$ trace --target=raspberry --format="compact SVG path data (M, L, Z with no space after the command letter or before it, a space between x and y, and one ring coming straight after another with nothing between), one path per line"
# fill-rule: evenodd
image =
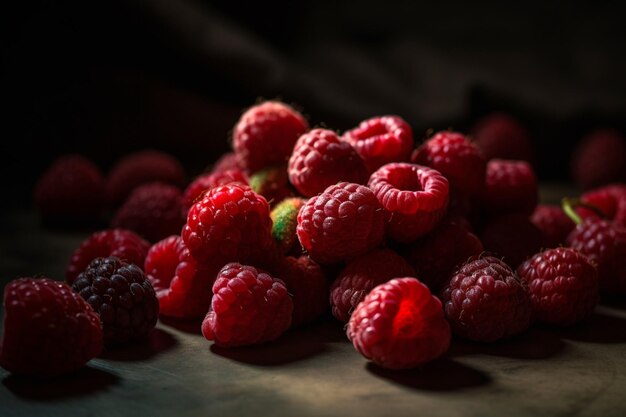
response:
M8 283L4 291L4 332L0 354L0 365L11 373L48 376L71 372L84 366L86 362L100 354L103 346L103 335L99 318L92 308L66 284L45 278L21 278Z
M598 300L598 278L596 269L585 256L570 248L556 248L539 253L518 267L517 273L526 284L529 294L534 317L543 322L565 326L577 323L587 318L591 315Z
M449 347L451 337L450 328L444 317L441 302L431 294L426 286L414 278L398 278L375 287L357 308L350 319L347 330L347 334L357 351L380 366L392 369L412 368L430 361L442 355Z
M432 230L438 223L446 212L449 192L447 179L437 171L427 167L405 163L392 163L383 166L373 173L368 184L388 214L387 227L387 234L394 240L405 243L413 241Z
M362 122L355 128L344 133L341 140L348 142L356 151L363 160L369 172L373 172L383 165L393 162L403 162L409 160L413 146L413 135L411 127L401 118L397 116L383 116L369 119Z
M105 202L104 179L98 167L91 161L79 155L67 155L57 159L52 165L42 176L37 183L34 194L35 203L43 217L47 219L76 221L81 220L92 220L98 217Z
M549 248L555 248L564 243L569 233L574 229L575 225L573 221L566 215L560 206L543 204L537 206L530 219L533 224L543 233L543 246Z
M612 184L584 193L581 197L581 201L586 204L593 206L600 210L604 214L606 218L612 220L616 223L626 227L626 185L622 184ZM578 207L577 211L582 218L595 217L599 216L592 211L583 207Z
M135 232L150 241L156 241L170 235L179 233L184 223L183 210L183 197L181 191L176 187L160 183L149 183L137 187L133 190L126 201L117 211L112 221L112 226L116 228L124 228Z
M325 275L321 267L317 263L307 256L300 256L299 258L291 257L287 257L282 260L277 268L276 276L280 278L284 283L289 293L292 297L293 305L292 320L291 327L295 327L310 323L314 321L329 309L329 290Z
M324 129L315 129L301 136L297 141L289 160L288 171L289 179L299 192L305 196L310 197L318 194L328 187L340 181L344 181L362 184L366 182L368 173L363 161L351 145L341 141L334 132Z
M159 313L164 316L191 319L203 317L209 309L212 296L211 287L221 266L200 264L191 257L180 236L171 236L151 246L144 265L145 274L152 284L159 302Z
M282 281L262 272L251 266L242 265L238 263L229 263L221 269L213 286L213 296L211 307L202 324L202 333L207 340L212 340L218 345L227 347L258 344L275 340L287 330L291 323L293 304L285 286Z
M538 201L538 187L536 177L532 168L527 162L521 161L513 161L499 160L495 159L488 162L487 167L486 183L484 193L481 200L484 210L493 215L517 212L529 215L534 211Z
M522 160L532 164L535 159L533 146L528 132L525 128L519 121L507 114L501 113L495 113L485 117L477 122L472 131L472 135L473 141L483 154L487 160L496 159Z
M120 159L110 171L107 182L107 193L112 204L118 205L124 201L135 187L150 182L161 182L183 188L187 179L184 170L179 161L169 154L158 151L150 150L145 150L128 155Z
M591 133L582 140L577 146L572 154L571 165L572 176L576 184L586 189L604 185L613 182L622 182L626 181L626 139L619 132L607 129L605 130L597 130Z
M590 218L578 225L570 234L567 239L567 245L585 255L597 267L600 290L607 295L618 294L622 295L626 294L626 228L622 226L608 221Z
M428 235L409 246L407 257L408 262L416 270L416 276L434 292L439 291L449 278L454 269L472 256L480 255L483 251L482 242L468 228L461 220L447 220Z
M513 268L515 268L528 257L538 252L543 243L543 235L539 229L532 223L526 215L519 213L512 213L506 215L500 216L493 219L486 225L481 234L481 240L484 246L485 250L499 255L503 257L505 262Z
M302 246L315 261L324 264L332 264L366 252L378 246L383 240L385 218L384 211L373 192L367 187L351 183L342 182L329 187L321 194L308 200L300 210L298 216L297 236Z
M203 192L215 187L232 183L248 184L248 177L239 169L224 169L216 172L200 175L188 185L184 192L184 212L187 213L190 207L201 198Z
M212 174L216 174L224 171L231 170L237 170L241 171L243 168L240 163L239 159L236 153L232 152L224 154L214 163L210 172Z
M247 186L235 183L217 187L208 191L201 200L194 204L188 213L187 222L182 231L182 237L192 256L201 263L209 263L213 260L219 260L223 263L234 261L245 262L262 257L272 244L271 231L271 221L268 204L264 198L255 193Z
M268 101L252 107L243 114L235 127L233 135L233 145L241 165L249 172L254 172L271 165L284 163L289 157L298 138L308 130L308 123L301 114L286 104L273 101Z
M73 252L66 273L66 280L71 285L79 274L84 271L93 259L100 257L105 257L114 256L126 262L138 265L143 265L147 252L150 247L149 243L131 231L122 229L109 229L92 234L89 238L82 242L80 246Z
M286 166L280 165L267 167L251 175L250 180L250 187L258 194L262 195L272 207L286 198L295 195L290 186Z
M416 276L414 270L402 257L392 250L388 249L378 249L354 259L341 271L331 287L330 296L330 302L332 309L332 313L339 321L347 323L352 313L359 304L373 288L394 278L411 276Z
M414 163L428 166L438 171L448 179L452 188L458 189L462 194L473 196L481 192L485 182L486 160L475 145L468 140L464 135L456 132L439 132L414 151L410 160Z
M72 285L72 289L88 302L99 315L102 323L105 344L112 345L145 338L156 325L159 308L158 302L153 288L141 269L134 264L128 264L115 257L93 259L85 271L80 274Z
M272 235L281 253L285 254L289 252L293 249L297 249L298 240L296 232L297 224L297 217L300 209L307 200L295 197L286 199L277 205L270 213L273 225L272 228Z
M495 257L472 258L453 273L452 277L439 296L444 304L444 311L454 333L461 337L482 342L490 342L520 333L529 327L531 315L531 307L529 298L525 288L508 265Z

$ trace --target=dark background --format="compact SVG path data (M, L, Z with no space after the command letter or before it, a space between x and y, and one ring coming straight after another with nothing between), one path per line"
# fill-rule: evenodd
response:
M1 81L4 206L28 205L35 180L57 155L70 152L86 154L106 171L118 157L130 151L148 147L170 151L183 161L190 175L196 174L229 148L229 132L244 108L263 98L280 98L301 108L312 124L344 130L373 115L396 113L413 125L417 140L425 138L427 129L454 128L465 132L476 119L496 109L512 113L528 127L539 154L538 171L543 180L569 180L568 160L572 147L591 128L608 126L626 130L626 24L620 2L534 2L433 2L395 1L374 2L304 1L257 2L172 0L130 1L34 1L2 6L2 76Z

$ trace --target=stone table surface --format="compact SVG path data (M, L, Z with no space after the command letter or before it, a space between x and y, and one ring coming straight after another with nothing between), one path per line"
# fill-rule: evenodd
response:
M370 363L355 351L344 335L341 325L329 319L313 326L290 332L274 343L262 346L227 350L214 347L199 334L199 323L161 321L146 343L109 352L93 360L81 372L49 381L36 381L15 377L0 369L0 416L202 416L350 416L354 415L409 416L626 416L626 302L599 306L589 323L567 330L535 326L523 335L508 341L486 345L455 340L451 349L445 357L419 369L399 372L386 371ZM61 279L70 254L89 232L62 232L42 228L33 213L6 213L0 221L0 282L3 286L15 277L39 274Z

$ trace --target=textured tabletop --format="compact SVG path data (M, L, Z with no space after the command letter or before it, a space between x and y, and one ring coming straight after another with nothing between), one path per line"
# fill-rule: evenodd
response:
M288 333L274 343L257 347L226 350L214 347L199 334L199 323L161 322L147 343L110 352L92 361L83 371L51 381L22 380L0 369L0 416L152 416L284 416L390 415L395 416L508 416L527 415L556 416L624 416L626 410L626 302L599 306L590 323L566 331L537 326L514 340L488 345L456 341L445 357L419 369L400 372L386 371L368 362L355 351L344 335L340 324L330 319L316 325ZM14 213L3 217L0 244L0 281L2 285L19 275L44 274L61 279L70 253L89 232L62 232L41 229L34 214Z

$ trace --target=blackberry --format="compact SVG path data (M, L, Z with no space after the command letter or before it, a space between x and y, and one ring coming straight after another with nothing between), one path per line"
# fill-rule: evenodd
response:
M103 328L105 345L112 345L121 344L146 337L157 322L159 307L155 292L151 284L139 267L133 264L126 263L115 257L95 258L84 271L80 273L71 288L84 298L100 316Z

